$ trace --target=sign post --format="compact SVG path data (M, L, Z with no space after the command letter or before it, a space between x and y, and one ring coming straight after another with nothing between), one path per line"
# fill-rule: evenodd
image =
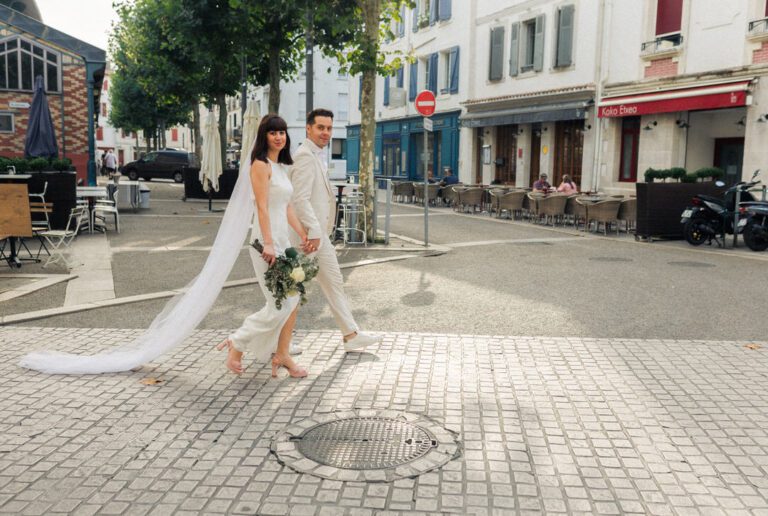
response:
M416 110L423 116L423 150L422 154L423 168L424 190L423 201L424 199L424 241L425 247L429 247L428 240L428 204L429 200L428 159L428 132L432 132L433 128L433 123L430 117L434 114L436 107L435 94L429 90L424 90L419 93L414 101Z

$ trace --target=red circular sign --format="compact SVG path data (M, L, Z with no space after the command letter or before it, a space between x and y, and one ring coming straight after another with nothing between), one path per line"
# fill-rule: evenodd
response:
M422 115L426 117L429 117L434 114L436 107L435 94L429 90L424 90L419 93L414 101L416 110Z

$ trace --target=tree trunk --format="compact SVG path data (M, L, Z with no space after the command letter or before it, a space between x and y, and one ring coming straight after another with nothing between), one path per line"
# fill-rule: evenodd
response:
M227 133L226 129L227 123L227 113L226 96L222 94L217 96L217 104L219 109L218 126L219 131L222 165L222 171L224 170L226 161L227 137Z
M280 47L271 47L269 50L269 92L268 105L269 113L278 113L280 105Z
M374 225L375 188L374 167L374 146L376 125L375 114L376 69L372 66L364 70L362 77L361 119L360 142L360 162L359 179L364 198L367 239L372 242L375 240ZM366 49L370 54L367 60L371 63L376 63L376 58L379 48L379 34L380 0L359 0L364 18L365 27Z
M195 106L195 108L193 111L193 132L194 148L194 152L198 160L199 160L202 155L201 141L200 137L201 129L201 122L200 111L199 106Z

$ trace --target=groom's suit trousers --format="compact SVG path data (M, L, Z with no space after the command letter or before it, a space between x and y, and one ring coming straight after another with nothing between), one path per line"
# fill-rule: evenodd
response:
M326 297L331 311L344 336L358 331L358 327L351 312L348 300L343 288L343 277L338 262L334 246L328 237L321 237L319 249L313 256L318 258L319 272L315 279Z

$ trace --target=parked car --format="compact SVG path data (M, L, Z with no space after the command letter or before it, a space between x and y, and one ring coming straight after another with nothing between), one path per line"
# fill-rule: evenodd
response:
M165 178L172 179L177 183L182 183L184 179L184 169L190 167L195 167L199 165L195 154L184 151L174 150L161 150L148 153L138 160L125 164L120 170L121 174L132 180L142 179L149 180L156 178Z

